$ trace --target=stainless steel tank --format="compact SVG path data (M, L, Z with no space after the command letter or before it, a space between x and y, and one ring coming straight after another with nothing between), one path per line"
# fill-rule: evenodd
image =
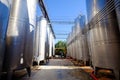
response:
M87 65L88 67L90 58L89 53L88 44L87 40L87 36L88 35L84 34L82 36L82 47L83 59L84 65Z
M27 4L28 14L29 20L27 21L29 21L26 26L27 30L26 28L26 32L25 36L26 35L25 42L24 46L25 45L23 56L21 56L21 60L23 58L24 59L24 63L23 63L27 69L29 73L30 76L30 69L32 64L33 58L34 49L35 41L35 35L36 21L36 10L37 2L39 1L35 0L30 0L32 1L28 0L27 0Z
M79 42L78 44L79 38L78 37L78 33L76 31L76 57L77 61L79 57L78 58L79 54L79 53L78 49L79 51L78 46Z
M81 40L80 36L81 38L81 34L80 21L79 16L78 16L75 21L76 30L76 34L77 38L76 36L77 44L76 42L77 48L77 58L78 60L82 60L82 54L81 56L82 52L81 42L80 38Z
M84 15L79 15L78 19L79 19L80 35L82 36L80 36L81 38L82 52L82 59L84 63L84 65L89 65L89 53L87 41L87 34L88 33L84 32L86 20Z
M75 19L76 33L77 33L77 38L76 39L78 39L78 41L76 45L78 45L77 49L78 51L77 51L78 53L77 53L78 55L77 56L78 56L78 60L85 61L83 60L86 57L85 54L86 54L84 50L84 47L85 47L84 44L83 44L84 42L83 42L83 29L85 27L85 16L84 15L80 15L76 18L76 20ZM87 49L87 48L86 48ZM84 56L83 56L84 55Z
M78 28L75 24L75 38L74 36L75 42L74 41L75 45L75 55L76 53L75 57L78 61L78 53L79 55L78 48L78 36L79 30L78 32Z
M52 35L52 48L53 46L52 51L52 56L55 56L55 40L54 42L55 38L53 34Z
M70 52L70 57L73 57L73 51L72 40L72 33L70 33L70 39L69 44L70 50L69 48Z
M46 38L47 24L47 20L43 17L41 17L39 23L39 28L40 26L39 31L39 41L38 54L37 58L38 62L46 60L45 59L45 44Z
M119 27L119 32L120 30L120 0L114 0L116 11L118 21Z
M21 57L19 56L23 55L24 50L25 36L26 28L25 30L26 26L28 17L27 10L27 4L26 0L13 0L12 3L10 13L8 24L7 32L6 37L6 51L4 61L4 71L7 71L8 73L8 78L9 80L11 76L13 71L14 70L18 68L19 65L20 67L20 59ZM22 7L23 6L25 7Z
M53 34L51 32L51 58L53 55Z
M67 52L67 56L70 56L69 47L69 35L66 40L66 44Z
M75 41L75 26L73 26L72 33L72 45L73 53L72 51L73 57L72 55L73 59L76 59L76 54Z
M48 51L49 54L49 58L51 53L50 48L50 36L51 30L50 29L50 25L48 25L47 30L48 37L47 35L48 39L48 45L49 45L48 49L49 53Z
M77 59L82 60L83 60L83 56L82 49L82 37L80 33L79 34L79 42L78 46L79 54L79 58Z
M50 57L51 57L55 54L53 53L54 49L52 48L54 48L54 44L53 40L54 42L54 37L52 31L51 33L51 52Z
M68 46L69 44L69 53L70 51L69 55L70 53L70 57L72 57L72 53L71 44L71 32L70 34L69 41Z
M72 47L72 33L70 33L70 37L69 44L68 43L70 52L70 57L74 57L72 55L73 50Z
M71 57L70 44L70 32L69 35L67 38L67 43L66 41L67 45L66 44L67 47L67 56Z
M49 36L49 57L52 57L52 33L50 29Z
M70 37L71 33L70 32L67 40L67 56L71 57L70 45Z
M10 7L11 1L9 0L0 0L0 74L1 76L2 67L4 55L5 47L5 42L6 38L5 37L8 23L9 15L10 11Z
M45 58L46 62L49 61L49 35L48 28L49 30L49 26L48 24L46 34L45 47Z
M67 54L69 57L72 57L72 53L71 42L71 33L70 33L68 38L68 42L67 47L68 47Z
M90 60L90 64L93 68L93 62L91 61L94 61L93 55L94 56L93 54L94 52L93 53L94 49L93 41L94 43L93 33L92 29L88 31L87 34L87 39L89 51L89 55L90 57L89 56Z
M40 40L39 42L40 29L40 25L39 22L40 24L39 20L40 22L40 17L37 17L37 19L36 24L37 22L35 29L35 43L34 56L34 62L40 63L38 62L39 50L39 44Z
M76 56L78 61L81 60L82 60L82 56L81 53L82 55L82 50L81 46L80 35L78 31L76 39L76 52L77 50Z
M119 80L118 77L119 79L120 63L119 61L120 57L120 53L119 55L120 49L120 36L119 32L117 19L114 7L115 7L114 4L114 0L86 0L87 4L88 17L88 21L90 26L89 35L90 33L89 37L91 38L91 42L89 43L91 43L90 47L91 45L91 50L92 62L95 69L99 68L112 69L115 74L117 80Z

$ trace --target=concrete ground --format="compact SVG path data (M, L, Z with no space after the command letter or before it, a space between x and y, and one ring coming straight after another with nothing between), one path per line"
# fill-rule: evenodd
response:
M37 66L33 68L31 77L25 76L18 80L92 80L90 76L88 74L81 69L84 68L88 68L86 67L75 67L72 62L68 59L50 59L50 62L46 65ZM17 80L16 78L15 80Z

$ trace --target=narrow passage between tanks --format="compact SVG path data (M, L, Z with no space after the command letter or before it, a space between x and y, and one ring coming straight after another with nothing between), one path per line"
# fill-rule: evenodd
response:
M32 80L92 80L89 75L82 70L82 68L90 68L88 67L84 67L74 66L72 62L68 59L50 59L50 62L46 65L42 65L38 67L37 66L37 70L33 70L32 73L31 77L29 79L28 76L22 78L21 80L29 80L27 79Z

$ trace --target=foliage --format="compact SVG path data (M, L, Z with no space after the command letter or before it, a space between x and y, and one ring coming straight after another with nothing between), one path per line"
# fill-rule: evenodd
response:
M66 41L59 41L55 44L55 48L66 48Z
M61 55L61 51L63 54L66 54L66 41L58 41L55 45L56 51L55 49L55 53L58 55Z

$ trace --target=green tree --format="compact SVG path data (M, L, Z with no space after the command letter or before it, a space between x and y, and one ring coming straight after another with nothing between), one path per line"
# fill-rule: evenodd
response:
M63 52L64 56L66 53L66 41L58 41L55 45L56 51L55 49L55 54L60 55L61 55L60 52Z
M59 41L55 44L55 48L66 48L66 41Z

